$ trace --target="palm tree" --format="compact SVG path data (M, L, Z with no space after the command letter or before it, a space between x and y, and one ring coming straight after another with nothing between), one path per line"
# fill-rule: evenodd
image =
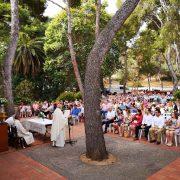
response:
M44 62L44 56L43 43L42 39L38 38L31 39L31 37L23 32L22 31L19 35L19 40L15 58L14 63L14 69L15 73L19 73L25 75L25 76L30 75L34 76L35 75L41 70L43 62Z

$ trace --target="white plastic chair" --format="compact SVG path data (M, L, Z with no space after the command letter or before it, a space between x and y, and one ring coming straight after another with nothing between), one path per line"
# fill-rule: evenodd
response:
M180 140L180 135L175 134L174 139L175 137L175 144L177 148L178 146L178 144Z
M143 131L146 129L143 128L141 129L139 129L139 139L141 139Z
M143 128L141 129L139 129L139 139L141 139L143 131L144 133L145 131L145 129ZM149 132L148 134L148 141L150 141Z

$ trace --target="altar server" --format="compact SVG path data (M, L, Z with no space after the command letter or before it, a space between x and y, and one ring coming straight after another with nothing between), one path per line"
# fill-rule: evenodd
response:
M17 134L19 138L20 137L24 138L25 141L27 145L29 145L33 143L34 142L34 138L32 133L27 131L22 125L20 121L19 120L19 116L17 113L16 115L11 117L6 120L7 123L11 126L15 126L17 130Z

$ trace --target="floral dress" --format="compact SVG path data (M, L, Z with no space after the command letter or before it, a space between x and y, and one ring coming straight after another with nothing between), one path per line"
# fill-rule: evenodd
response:
M180 122L180 120L172 118L172 119L169 120L167 125L166 126L166 130L173 131L175 131L175 134L178 134L179 136L180 132L180 127L178 127L178 126Z
M180 135L180 117L177 121L177 126L175 130L175 135Z

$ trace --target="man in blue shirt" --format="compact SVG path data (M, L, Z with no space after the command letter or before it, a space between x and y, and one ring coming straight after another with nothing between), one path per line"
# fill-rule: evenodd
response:
M71 111L71 115L73 119L78 120L79 116L78 116L81 111L81 109L76 106L78 105L74 104L72 110Z

